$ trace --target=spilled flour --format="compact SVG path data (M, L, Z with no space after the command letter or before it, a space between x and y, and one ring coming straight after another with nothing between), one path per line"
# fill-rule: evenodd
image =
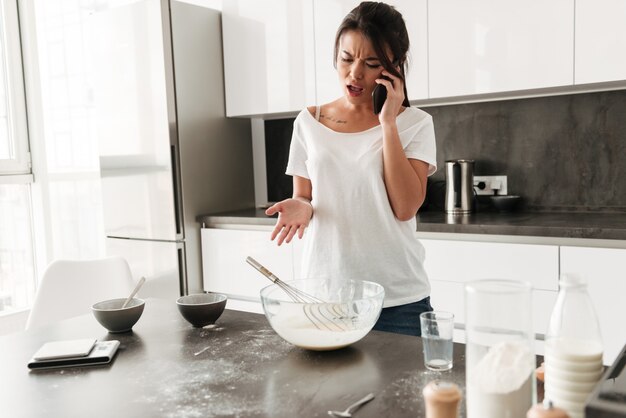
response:
M281 361L295 348L290 344L285 342L270 329L240 331L235 340L220 331L225 328L201 329L200 337L186 338L183 344L173 341L164 348L163 352L179 350L183 353L174 360L164 358L155 364L149 375L142 370L133 370L129 375L136 385L141 386L143 395L136 400L137 404L151 404L155 406L159 415L169 417L204 417L213 416L246 417L265 414L263 402L259 400L259 386L268 377L258 373L258 365L266 362ZM187 364L181 364L180 357L186 359Z

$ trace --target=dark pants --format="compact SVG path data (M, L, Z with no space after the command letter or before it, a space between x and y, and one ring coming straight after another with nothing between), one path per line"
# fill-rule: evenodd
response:
M396 333L415 336L421 336L421 329L419 317L421 313L433 311L430 301L430 297L426 297L420 301L408 304L383 309L379 318L373 329L376 330Z

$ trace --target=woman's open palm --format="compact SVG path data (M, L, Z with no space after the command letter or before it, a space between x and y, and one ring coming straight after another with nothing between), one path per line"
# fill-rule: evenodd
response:
M274 229L271 235L271 241L278 237L278 246L285 242L290 242L297 232L299 238L302 238L305 230L308 225L313 213L313 209L310 203L294 198L289 198L273 205L267 209L265 213L269 216L279 213L278 219Z

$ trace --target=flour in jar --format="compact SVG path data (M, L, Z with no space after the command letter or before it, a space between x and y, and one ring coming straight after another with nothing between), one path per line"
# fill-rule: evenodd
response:
M467 402L468 418L485 418L524 417L532 405L533 395L533 355L525 344L513 342L502 342L492 346L484 356L468 374L467 389Z

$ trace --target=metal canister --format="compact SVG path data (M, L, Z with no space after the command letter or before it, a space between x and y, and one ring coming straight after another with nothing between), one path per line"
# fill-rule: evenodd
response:
M463 159L459 160L449 160L445 162L446 187L445 204L445 211L448 213L461 214L466 214L474 211L475 201L473 187L473 178L474 160Z
M461 399L461 392L458 386L454 383L443 381L430 381L424 388L422 392L425 401L426 413L426 418L457 418L459 411L459 403Z

